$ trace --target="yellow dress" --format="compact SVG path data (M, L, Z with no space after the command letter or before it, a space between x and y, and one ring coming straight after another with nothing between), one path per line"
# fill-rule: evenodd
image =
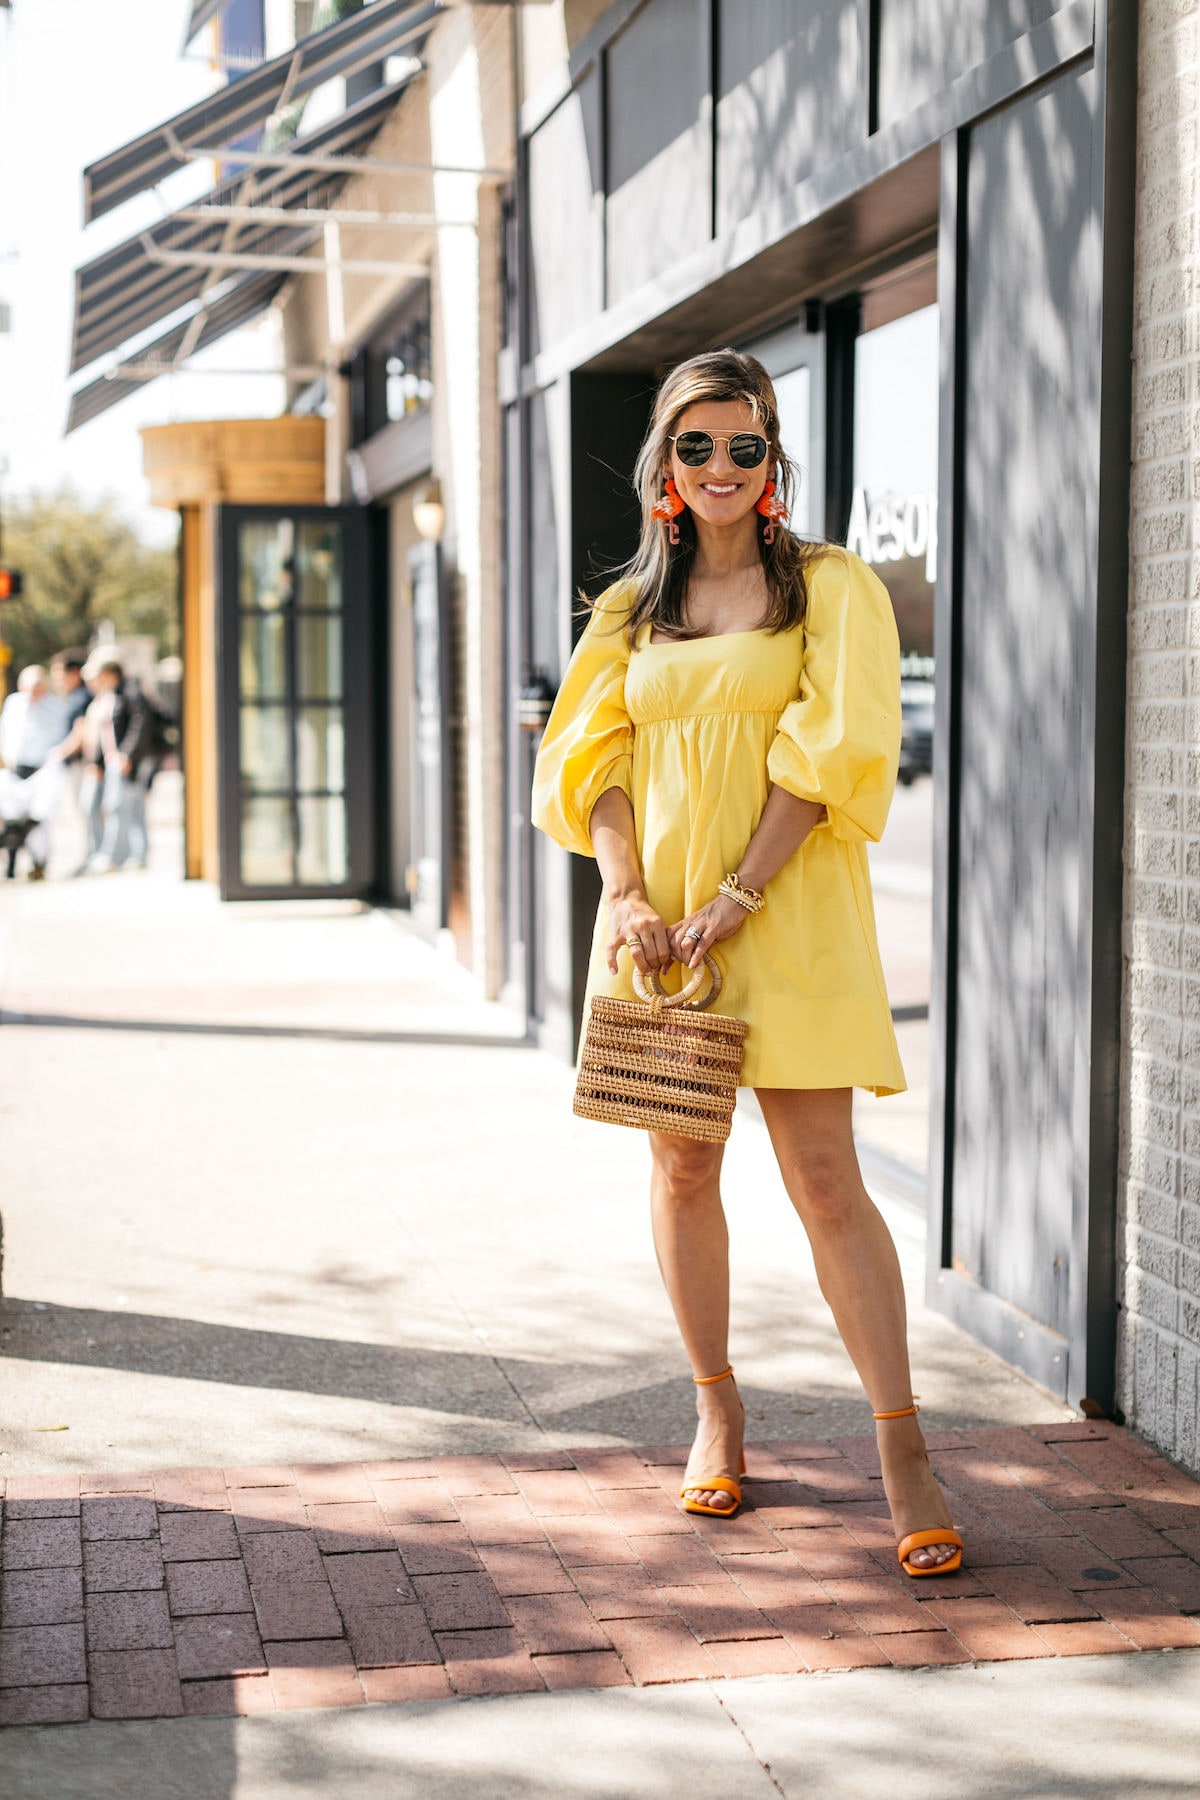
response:
M726 981L717 1009L748 1021L742 1085L787 1088L863 1087L885 1095L906 1087L878 951L866 845L883 833L895 783L900 741L899 646L888 590L857 556L834 546L808 568L808 609L803 625L779 634L761 630L652 645L644 624L631 651L623 624L631 595L621 582L603 594L571 658L544 733L533 776L533 824L573 853L592 855L587 823L596 800L610 787L620 787L631 800L648 900L669 926L712 899L725 872L738 868L773 784L826 807L827 815L765 889L767 906L714 949ZM593 993L632 997L631 962L624 951L616 978L606 967L607 904L601 901L593 940L584 1015ZM674 964L663 985L675 990L686 972Z

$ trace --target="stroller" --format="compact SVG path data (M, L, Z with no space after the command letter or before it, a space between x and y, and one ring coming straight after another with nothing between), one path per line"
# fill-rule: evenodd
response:
M28 842L39 827L45 827L56 811L65 781L65 766L60 762L51 762L23 779L12 769L0 769L0 856L4 861L4 873L9 880L15 878L18 853L24 848L28 849L35 872L44 869L45 856L38 858Z

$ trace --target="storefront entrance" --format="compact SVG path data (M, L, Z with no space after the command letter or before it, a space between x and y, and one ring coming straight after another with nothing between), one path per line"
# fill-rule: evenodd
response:
M862 291L823 307L814 303L795 326L744 345L765 364L776 388L783 445L801 472L790 523L801 534L843 541L876 571L891 595L900 637L904 726L899 785L885 838L870 850L881 955L910 1091L881 1101L864 1094L856 1098L856 1131L869 1175L923 1200L928 1165L933 795L932 785L939 383L935 259L932 254L864 284Z

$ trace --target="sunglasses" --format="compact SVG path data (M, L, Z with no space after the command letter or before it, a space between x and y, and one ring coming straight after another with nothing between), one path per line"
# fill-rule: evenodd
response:
M768 454L768 442L761 435L743 432L734 434L713 434L707 431L691 430L672 437L680 462L689 467L702 467L712 459L717 440L726 443L730 459L738 468L751 469L760 465Z

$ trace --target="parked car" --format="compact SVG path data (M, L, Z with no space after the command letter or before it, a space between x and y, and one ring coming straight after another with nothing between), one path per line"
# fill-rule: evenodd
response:
M932 773L932 755L935 687L931 680L907 678L901 680L902 734L898 778L904 786L910 785L918 775Z

